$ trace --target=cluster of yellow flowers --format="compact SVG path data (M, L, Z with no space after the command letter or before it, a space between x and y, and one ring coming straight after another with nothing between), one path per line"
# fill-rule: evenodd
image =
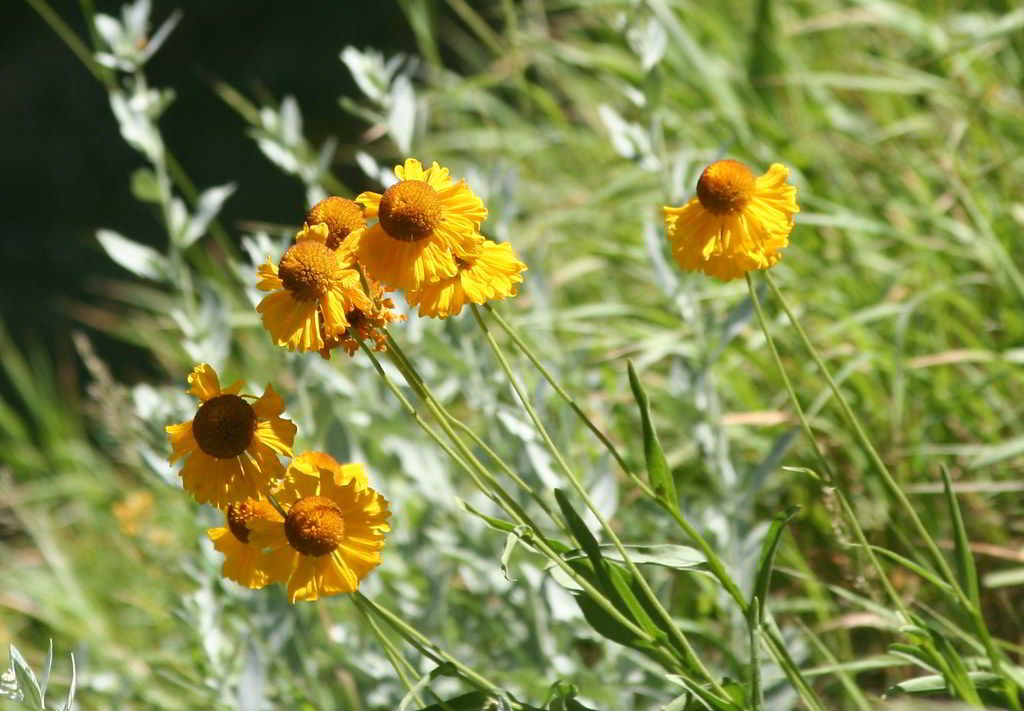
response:
M464 181L453 181L448 170L435 163L426 170L413 158L394 168L398 181L381 194L366 191L353 200L332 196L313 206L295 240L276 265L270 259L259 267L259 289L270 292L256 307L273 342L290 350L317 351L326 358L339 346L351 356L366 341L377 350L387 350L387 325L401 319L388 292L399 288L421 316L444 318L459 314L467 303L478 304L515 295L526 268L509 245L490 242L478 232L488 210ZM184 487L199 501L224 510L225 526L208 530L216 549L225 555L223 576L254 589L277 581L286 584L291 602L356 590L364 576L379 563L390 514L387 500L370 487L362 464L341 464L322 451L292 455L296 426L283 417L284 401L269 384L261 396L241 394L241 380L223 389L211 365L199 364L188 377L189 392L201 402L192 421L166 427L172 450L170 461L185 460L180 473ZM723 160L708 166L701 175L694 198L682 207L664 207L668 235L679 266L727 280L777 263L798 209L786 167L775 164L760 178L739 161ZM286 468L278 456L292 458Z
M318 350L327 358L331 349L342 345L351 356L363 340L373 341L379 350L385 348L382 329L397 318L387 291L402 289L410 306L419 307L419 315L440 318L458 315L467 303L477 304L514 295L526 269L509 244L496 244L478 233L488 211L464 180L453 181L448 170L435 163L425 171L419 161L410 158L394 169L398 181L383 193L363 192L353 201L335 196L318 203L310 212L302 229L276 266L269 260L259 268L259 289L272 292L256 307L276 344L298 351ZM367 227L367 219L377 221Z
M328 454L313 451L293 456L292 447L297 429L294 423L281 417L285 402L269 384L261 397L241 393L242 381L223 388L213 367L200 363L188 377L189 391L200 403L193 420L167 427L172 450L170 461L185 460L180 473L184 486L197 500L224 510L225 526L207 531L217 550L224 554L223 576L251 588L261 588L278 581L286 585L291 602L356 591L361 579L379 563L390 516L387 500L370 487L362 464L341 464ZM277 456L292 457L286 469Z

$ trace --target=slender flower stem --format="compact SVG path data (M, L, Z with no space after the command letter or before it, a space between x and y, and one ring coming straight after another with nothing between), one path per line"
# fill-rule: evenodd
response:
M468 681L484 691L490 691L501 688L433 643L424 635L386 608L378 604L357 590L353 595L356 601L366 606L376 614L404 638L420 650L429 650L428 656L436 661L444 661L452 664L464 677Z
M622 469L647 496L653 500L667 512L704 554L711 573L716 577L747 619L749 606L741 591L726 569L724 564L711 545L686 519L678 507L655 495L653 489L630 469L617 449L560 385L510 324L505 321L489 304L483 305L495 320L555 390L605 446ZM813 690L803 677L798 667L790 656L781 637L772 627L764 626L766 646L810 709L822 710L821 704Z
M1002 673L1003 656L996 646L981 612L967 596L954 573L910 501L881 458L856 415L836 383L829 370L770 274L766 271L764 277L801 341L827 382L848 423L853 429L863 449L879 474L890 493L903 509L934 560L939 570L952 587L960 602L969 613L985 648L994 672L1003 678L1008 698L1012 708L1018 711L1022 708L1016 683Z
M781 377L799 421L803 432L821 468L823 477L834 489L841 508L848 519L858 543L868 557L892 603L898 608L906 623L911 623L911 617L902 599L892 585L884 568L874 552L846 495L843 485L835 474L830 464L822 452L812 431L808 420L790 379L781 360L752 280L748 272L746 280L757 317L776 367Z
M416 673L409 663L391 641L380 628L376 621L366 610L358 597L351 596L350 599L355 607L372 631L378 642L384 649L396 672L409 691L412 691L415 685L414 681ZM414 697L420 707L424 705L422 698L418 694ZM408 676L410 670L413 677Z
M648 484L639 477L628 465L616 447L602 431L579 406L572 397L561 386L512 326L506 322L490 304L485 303L483 307L520 350L531 362L555 391L570 407L578 417L594 434L602 443L624 473L646 494L652 498L657 498Z
M362 343L362 348L387 386L424 431L466 472L477 487L497 504L518 524L528 526L533 532L529 543L547 557L589 594L591 598L611 616L645 643L655 646L657 641L619 611L610 600L588 581L577 573L548 543L536 526L509 495L495 482L496 492L491 492L483 482L480 476L490 477L490 473L472 454L450 426L438 412L434 412L442 427L456 445L462 456L456 455L448 444L442 440L420 416L385 372L372 350ZM659 659L666 667L674 671L680 671L672 656L662 653Z
M409 359L390 333L387 333L389 352L405 378L415 380L418 386L417 392L424 398L428 398L450 423L471 439L474 444L482 449L502 470L510 478L521 488L528 493L562 531L568 533L567 525L553 510L546 500L526 482L490 447L466 424L454 416L439 402Z
M596 505L575 473L568 465L555 445L510 366L501 349L481 315L476 305L472 305L473 314L484 335L524 408L557 464L588 507L598 520L616 549L639 584L645 596L663 620L669 634L684 652L685 657L709 682L716 692L725 695L724 691L715 678L705 667L686 637L679 628L652 589L602 512Z

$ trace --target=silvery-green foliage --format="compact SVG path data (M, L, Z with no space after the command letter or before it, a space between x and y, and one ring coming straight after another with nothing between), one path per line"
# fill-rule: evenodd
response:
M306 188L307 202L311 205L326 197L324 185L329 176L329 168L337 147L337 140L332 137L326 138L319 149L315 149L304 137L300 107L294 97L286 96L277 107L263 106L258 113L258 124L249 131L264 155L286 173L298 176Z
M362 50L350 46L341 51L341 59L349 70L357 85L370 102L370 108L343 97L342 106L351 112L368 120L386 130L402 153L409 153L412 147L419 114L418 103L412 80L415 64L399 53L386 60L380 52L372 49Z
M96 60L103 66L127 72L138 71L155 54L182 18L182 14L179 10L171 14L153 34L149 33L151 5L151 0L135 0L135 2L122 6L120 20L107 14L97 13L93 18L93 23L105 46L105 51L96 52Z
M73 711L77 681L74 654L70 655L69 685L67 694L63 701L50 704L46 703L46 693L49 683L53 660L53 645L51 641L47 652L41 677L37 676L15 645L9 645L10 666L0 677L0 697L19 703L22 707L44 711L51 709L62 711Z

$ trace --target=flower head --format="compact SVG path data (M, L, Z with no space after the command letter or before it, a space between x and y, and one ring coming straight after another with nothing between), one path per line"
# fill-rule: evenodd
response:
M385 543L385 534L390 530L388 502L367 484L362 464L341 464L321 453L309 453L300 461L293 461L277 498L287 514L284 518L252 520L249 524L251 542L267 551L261 563L269 579L287 584L289 601L316 599L334 594L355 592L359 583L380 561L380 551Z
M361 230L365 227L365 219L360 205L351 200L337 196L332 196L322 200L312 207L306 217L305 222L307 226L322 224L326 225L328 232L325 244L330 250L336 250L351 233Z
M479 253L482 237L476 232L488 213L482 202L463 181L454 182L446 169L435 163L425 171L418 160L410 159L394 169L399 181L381 194L366 191L355 199L364 206L364 215L369 218L378 218L378 222L350 240L353 253L369 274L389 287L399 289L416 289L423 283L454 275L457 269L456 258L465 258Z
M259 268L259 289L272 292L259 303L257 310L262 316L262 322L276 343L289 349L302 351L319 350L324 347L323 335L334 336L348 328L345 312L355 308L369 308L372 304L362 289L358 272L350 266L344 249L333 250L328 247L329 228L324 222L306 226L297 234L295 244L288 248L277 266L269 260Z
M221 388L217 374L209 364L199 364L188 377L189 392L201 402L195 416L191 421L166 427L172 448L170 463L184 458L185 462L180 474L185 488L201 503L208 503L221 508L248 498L259 498L273 480L285 472L276 455L291 456L296 427L292 422L280 417L284 410L284 401L269 384L261 397L239 394L243 384L240 380L225 388Z
M478 255L457 260L458 271L454 275L435 282L428 283L406 294L410 306L419 306L419 315L440 318L458 315L466 303L482 304L490 300L501 299L517 294L517 284L523 282L522 272L528 268L518 258L508 243L500 244L485 240Z
M698 270L722 280L736 279L751 270L769 268L781 258L780 250L788 245L788 236L793 226L793 215L800 210L795 200L796 188L786 183L788 168L774 163L766 174L757 177L744 163L730 159L712 163L702 173L696 188L696 196L682 207L663 207L668 235L677 262L684 270Z
M368 310L353 308L345 313L349 325L345 331L334 336L323 335L324 346L320 351L322 358L329 360L334 349L341 348L350 356L354 356L363 341L371 343L374 350L381 352L387 351L387 334L385 330L390 323L406 320L405 316L395 311L395 302L386 295L380 283L368 276L363 269L365 282L369 289L368 293L372 307Z
M238 503L229 505L225 512L225 526L207 529L207 533L217 551L223 554L222 576L246 587L253 589L265 587L270 581L263 564L264 555L261 548L250 542L251 530L248 526L253 519L283 520L275 508L266 500L258 500L250 498Z

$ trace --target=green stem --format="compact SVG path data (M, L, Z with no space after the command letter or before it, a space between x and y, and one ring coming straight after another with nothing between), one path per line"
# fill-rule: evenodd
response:
M484 307L495 321L529 360L556 392L570 407L577 416L592 432L602 443L624 473L647 495L652 498L657 498L650 486L639 477L628 465L616 447L579 406L571 396L560 385L511 325L504 320L490 304L484 304Z
M655 646L656 641L617 609L607 598L588 581L577 573L556 551L550 547L537 527L515 502L493 478L484 466L476 459L442 416L435 410L435 416L462 456L456 455L450 446L445 443L422 418L387 375L372 350L362 343L362 348L387 386L414 419L433 441L467 472L476 486L507 513L514 521L531 529L536 534L530 537L531 544L554 563L587 592L604 610L632 633L648 644ZM671 655L658 658L667 668L678 671ZM496 488L495 492L489 491L481 477L493 482Z
M453 665L467 681L484 691L491 691L501 688L433 643L424 635L390 611L375 602L357 590L353 595L357 601L367 606L399 634L421 651L426 650L430 652L427 656L437 661L444 661Z
M765 270L764 277L804 346L827 382L847 422L853 429L860 444L891 494L905 512L917 534L921 538L941 573L951 585L961 604L969 613L985 648L994 672L1003 678L1010 704L1017 711L1022 709L1016 683L1002 673L1002 656L995 644L982 614L964 592L959 581L906 495L881 458L853 410L839 388L825 364L770 274Z
M31 6L76 56L95 79L109 89L113 88L114 83L110 72L96 62L89 49L77 35L51 7L43 0L26 0L27 4ZM86 20L91 21L92 17Z
M521 488L528 493L562 531L568 533L567 525L554 511L541 495L519 476L513 469L466 424L454 416L439 402L409 359L390 333L388 333L389 354L408 382L412 378L417 384L417 391L420 396L431 400L435 406L450 423L471 439L474 444L482 449L499 467L510 478Z
M868 541L845 492L844 488L822 452L812 431L806 415L784 366L771 333L752 280L748 272L745 277L759 323L764 335L775 365L781 377L802 429L826 480L833 488L844 514L848 519L858 543L867 555L892 603L898 608L906 623L911 623L911 616L902 599L892 585L882 565Z
M746 619L748 614L748 604L739 588L728 572L724 564L711 545L686 519L680 510L656 495L649 485L632 472L615 446L592 421L561 386L510 324L505 321L489 304L483 305L499 325L533 364L555 391L598 438L623 470L646 495L657 503L670 515L704 555L710 570L738 606ZM820 702L788 653L781 638L773 629L767 627L763 630L766 635L765 643L772 655L803 698L809 709L821 709Z
M350 599L355 607L372 631L378 642L384 649L393 667L401 680L410 692L414 688L416 672L391 641L380 628L376 621L370 615L356 596L351 596ZM425 705L422 698L417 694L415 698L419 706ZM407 674L412 671L412 678Z
M478 324L520 401L555 461L578 494L597 519L641 588L644 595L662 619L669 633L684 653L684 658L707 679L717 693L726 696L725 691L699 658L686 637L678 627L632 559L627 550L600 509L594 502L575 473L568 465L555 445L506 359L475 304L471 308Z

